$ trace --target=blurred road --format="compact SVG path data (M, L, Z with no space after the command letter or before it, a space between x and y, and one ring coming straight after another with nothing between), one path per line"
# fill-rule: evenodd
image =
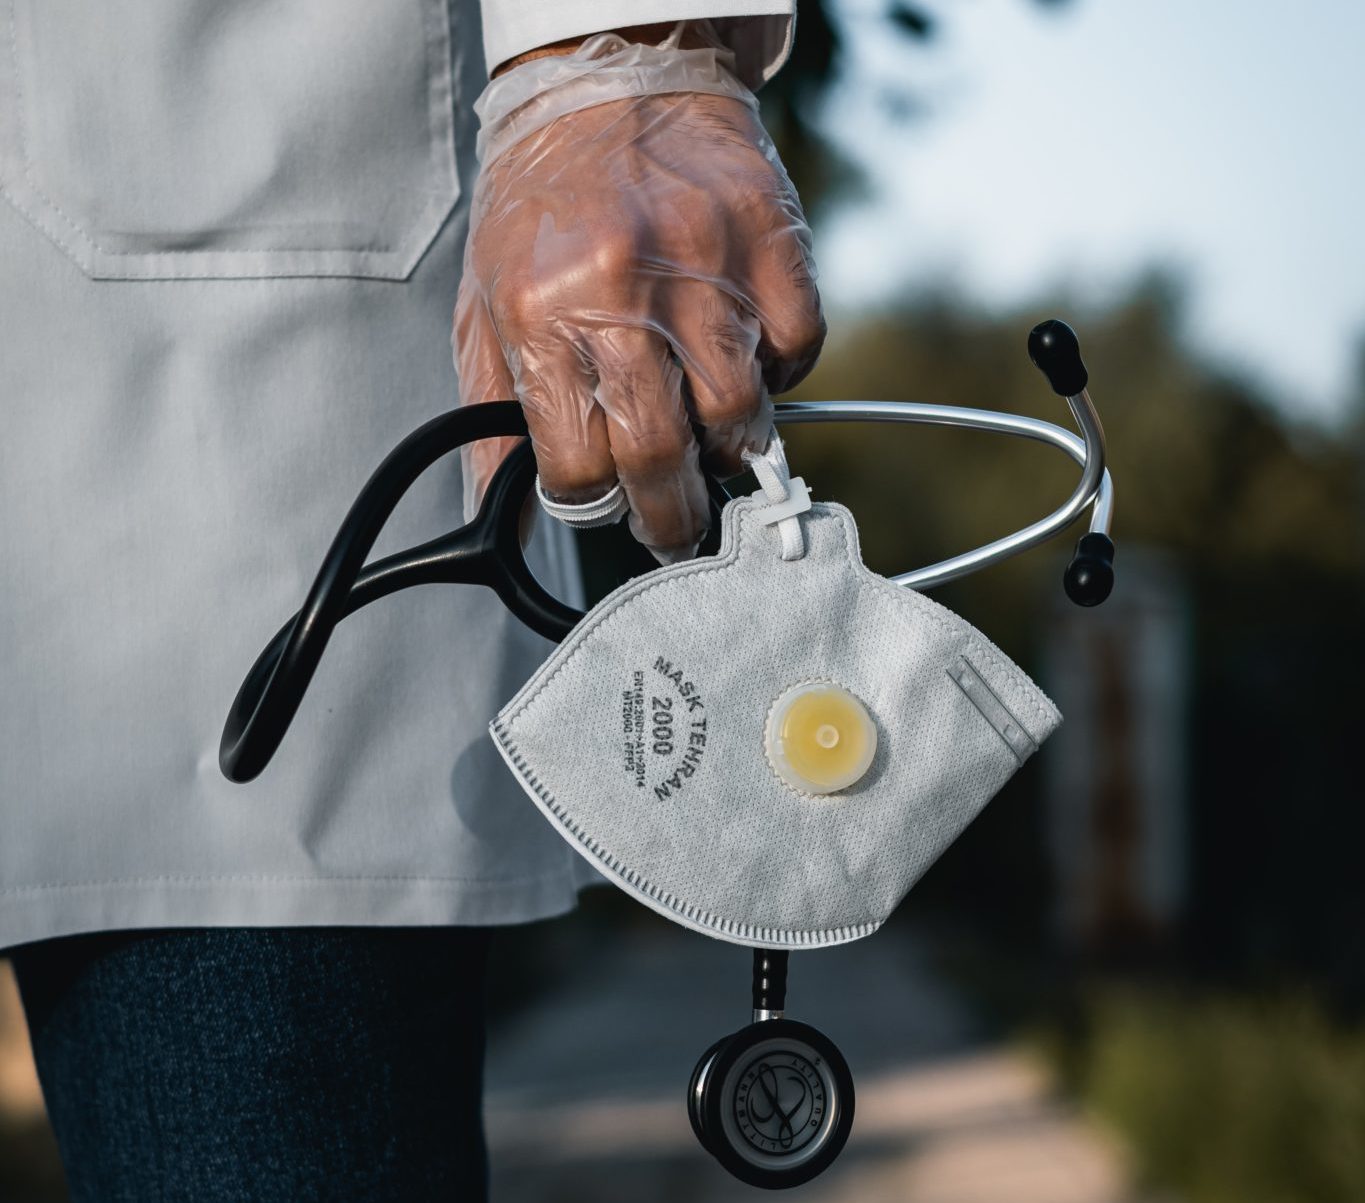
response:
M694 1060L715 1038L748 1022L750 953L660 923L644 936L610 939L590 968L495 1033L489 1049L487 1110L495 1203L728 1203L772 1196L734 1181L698 1147L689 1127L682 1098ZM856 1116L851 1140L839 1162L820 1179L785 1196L810 1203L1133 1203L1119 1150L1054 1094L1043 1071L1016 1051L988 1045L906 935L897 931L837 949L792 955L788 1014L819 1026L843 1049L857 1082Z

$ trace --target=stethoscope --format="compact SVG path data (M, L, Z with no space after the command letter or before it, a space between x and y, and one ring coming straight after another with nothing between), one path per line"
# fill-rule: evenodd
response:
M301 609L285 623L251 666L231 707L220 744L220 769L233 782L249 782L267 766L289 728L337 624L350 614L403 588L430 583L475 584L492 588L515 616L540 635L557 642L585 615L551 595L535 578L520 540L520 512L535 483L535 462L529 439L523 439L495 474L474 519L448 534L366 565L366 558L398 502L429 466L465 444L492 437L527 435L527 426L518 401L503 401L458 408L432 419L400 442L359 492L327 552ZM758 1187L783 1188L809 1181L834 1162L849 1136L854 1108L853 1078L838 1047L814 1027L784 1017L788 951L756 949L753 953L752 1022L713 1044L700 1058L688 1084L687 1109L698 1140L731 1174ZM960 427L1030 439L1055 447L1081 466L1080 479L1062 506L1026 527L968 552L890 579L922 591L1000 563L1059 534L1089 507L1089 529L1079 540L1063 578L1066 594L1078 605L1093 606L1105 601L1113 587L1113 484L1105 465L1104 431L1087 390L1088 379L1075 334L1064 322L1050 319L1034 328L1027 339L1030 358L1068 405L1081 435L1042 420L1002 412L910 402L864 401L791 402L775 407L778 424L869 421ZM699 554L713 554L718 546L719 510L730 498L722 484L708 480L714 519Z

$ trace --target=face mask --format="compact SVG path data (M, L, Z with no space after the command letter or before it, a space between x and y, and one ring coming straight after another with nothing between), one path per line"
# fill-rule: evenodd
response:
M803 481L790 479L778 440L751 464L763 488L725 507L718 555L660 568L617 589L587 615L490 726L500 752L546 818L608 879L676 922L724 940L763 947L817 947L865 937L881 925L919 877L1060 723L1060 713L1034 683L973 626L926 597L875 574L862 564L854 518L842 505L811 502Z

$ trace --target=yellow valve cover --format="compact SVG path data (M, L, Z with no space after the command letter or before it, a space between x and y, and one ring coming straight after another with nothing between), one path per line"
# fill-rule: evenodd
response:
M851 787L867 773L877 748L877 729L863 704L850 692L830 682L807 682L792 687L779 697L769 712L765 733L765 751L775 770L786 783L803 792L821 794L833 793Z

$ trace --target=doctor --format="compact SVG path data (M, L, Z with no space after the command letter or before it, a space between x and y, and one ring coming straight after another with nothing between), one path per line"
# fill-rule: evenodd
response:
M797 198L757 119L751 92L780 67L792 40L793 0L106 0L22 0L0 7L0 797L0 945L13 956L73 1201L483 1199L487 1181L479 1116L482 977L489 929L568 911L587 871L498 763L485 724L548 651L482 590L413 590L359 613L338 630L290 736L263 777L241 789L217 772L217 736L243 671L299 599L350 498L391 445L453 398L450 322L463 402L519 397L528 414L546 509L570 518L622 517L663 563L693 555L707 520L701 470L730 473L767 432L771 400L812 367L824 336L808 232ZM395 515L377 554L439 533L477 494L506 448L482 445L461 472L431 473ZM576 573L564 526L539 522L535 550L546 581L571 597Z

